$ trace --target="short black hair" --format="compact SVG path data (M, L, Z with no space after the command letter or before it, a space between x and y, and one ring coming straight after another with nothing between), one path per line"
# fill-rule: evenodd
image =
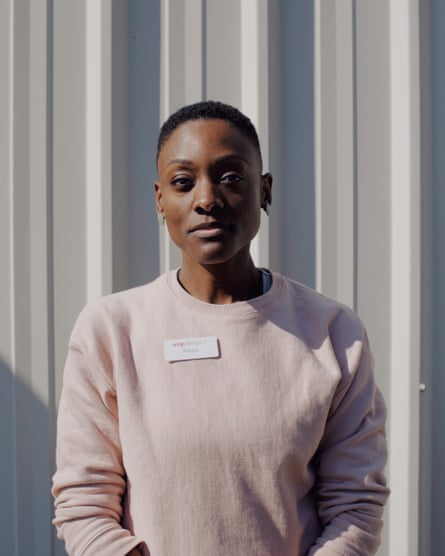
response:
M218 101L208 100L184 106L179 109L175 112L165 121L160 130L158 140L156 160L158 160L161 148L175 130L182 124L188 121L203 119L208 120L213 119L217 119L225 121L231 124L245 136L250 141L257 151L259 156L260 162L262 165L262 158L259 140L257 132L251 120L235 107Z

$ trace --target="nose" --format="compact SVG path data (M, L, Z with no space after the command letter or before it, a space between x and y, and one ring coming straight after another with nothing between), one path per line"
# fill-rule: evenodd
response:
M198 181L195 186L195 191L194 210L198 212L209 212L218 207L220 208L224 207L224 203L221 192L217 184L214 183L208 176Z

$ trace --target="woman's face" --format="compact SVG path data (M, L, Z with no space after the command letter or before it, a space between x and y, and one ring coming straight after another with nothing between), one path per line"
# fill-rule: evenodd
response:
M226 262L236 256L249 256L249 245L259 228L261 207L270 202L270 193L272 181L270 174L261 175L261 165L258 152L249 140L230 123L217 119L208 120L200 119L181 124L164 143L159 154L158 163L159 180L155 184L157 211L164 216L171 238L182 251L183 255L201 264L213 264Z

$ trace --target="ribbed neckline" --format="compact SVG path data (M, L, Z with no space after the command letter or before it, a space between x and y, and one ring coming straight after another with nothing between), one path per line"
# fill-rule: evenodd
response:
M177 276L178 269L167 272L164 276L167 287L172 296L184 306L190 310L200 313L208 317L223 318L227 318L250 314L253 315L270 307L279 297L284 286L284 282L283 277L279 274L269 271L272 277L272 283L270 288L265 294L249 300L236 302L229 304L209 304L194 297L184 290L178 281Z

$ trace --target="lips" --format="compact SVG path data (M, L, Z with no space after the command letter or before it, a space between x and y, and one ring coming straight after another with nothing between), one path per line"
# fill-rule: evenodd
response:
M225 233L230 230L230 226L227 225L219 221L210 221L201 223L193 227L189 230L189 234L193 235L200 238L213 238Z

